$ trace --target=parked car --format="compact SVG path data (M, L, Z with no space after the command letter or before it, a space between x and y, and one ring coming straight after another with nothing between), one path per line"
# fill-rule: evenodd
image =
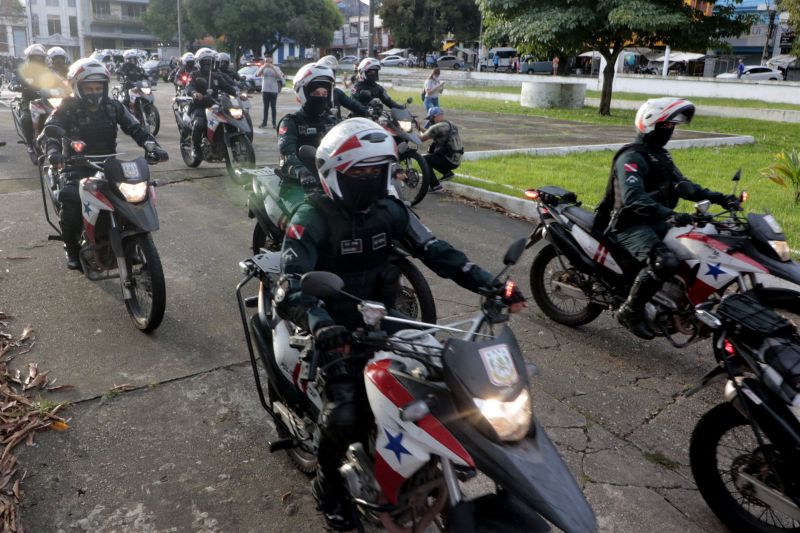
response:
M381 66L406 66L407 62L406 58L396 55L390 55L381 60Z
M548 60L542 61L537 61L533 56L524 56L521 60L520 69L520 73L529 74L543 74L550 75L553 71L552 61Z
M245 66L239 69L238 73L244 80L247 86L247 90L250 92L254 92L261 91L263 78L255 75L258 69L258 66Z
M463 61L455 56L451 55L446 55L440 57L436 59L436 66L441 69L451 68L455 70L462 69L464 65Z
M143 68L148 76L151 78L160 78L164 81L166 81L168 76L172 69L170 61L166 60L149 60L143 64Z
M516 49L511 47L499 47L495 48L491 48L488 52L487 57L480 61L483 69L494 69L494 57L497 56L498 60L498 64L497 69L510 70L512 69L512 58L519 54Z
M348 56L344 56L340 59L339 60L339 64L355 64L359 61L357 56L349 55Z
M777 69L759 65L754 65L752 66L745 66L741 79L754 80L784 80L783 72ZM718 79L737 79L737 71L720 74L715 77Z

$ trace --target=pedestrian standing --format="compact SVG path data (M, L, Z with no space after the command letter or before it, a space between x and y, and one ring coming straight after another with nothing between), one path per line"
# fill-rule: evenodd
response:
M445 81L440 81L439 77L440 75L440 69L435 67L425 82L424 87L424 104L426 111L433 107L439 107L439 97L443 92Z
M555 56L552 61L553 74L554 76L558 75L559 60L558 56Z
M499 66L499 55L496 53L495 53L492 60L493 62L494 70L496 73Z
M745 67L742 59L738 59L737 72L737 79L740 79L744 73Z
M264 64L256 71L256 77L262 76L262 97L264 109L262 122L259 127L266 128L270 109L272 112L272 124L273 130L276 126L276 112L277 98L280 91L280 88L284 81L285 77L281 70L273 63L272 57L268 56L264 58Z

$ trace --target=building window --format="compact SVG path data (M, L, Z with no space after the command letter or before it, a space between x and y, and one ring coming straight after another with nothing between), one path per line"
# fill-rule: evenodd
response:
M72 7L72 8L76 7L76 0L68 0L68 7Z
M69 26L70 36L73 37L77 37L78 35L77 21L77 17L73 16L69 16Z
M362 32L364 33L368 33L369 29L369 22L363 22L362 25L363 29Z
M106 1L102 1L94 0L92 4L93 6L93 14L96 16L109 16L111 13L110 6L110 2Z
M36 37L40 35L39 21L39 17L37 14L33 14L31 19L32 33L33 37Z
M47 24L48 22L48 35L52 35L61 34L61 23L60 16L56 15L48 15Z
M59 7L59 0L46 0L46 5L49 7Z
M146 9L147 5L127 3L129 4L123 4L123 17L134 19L141 19L142 15Z

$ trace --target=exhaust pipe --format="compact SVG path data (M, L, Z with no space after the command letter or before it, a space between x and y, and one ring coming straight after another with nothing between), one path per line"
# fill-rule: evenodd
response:
M598 264L591 260L583 251L573 238L562 226L555 224L551 224L546 227L545 238L560 252L569 260L572 265L581 271L588 274L594 274L598 272Z

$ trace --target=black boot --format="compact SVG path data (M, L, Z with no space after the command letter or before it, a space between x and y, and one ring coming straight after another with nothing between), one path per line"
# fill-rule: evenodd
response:
M634 334L643 339L650 340L654 338L655 334L647 325L644 319L644 311L646 303L659 291L663 282L651 274L649 270L645 267L637 276L633 284L628 297L624 304L620 307L617 313L617 320Z
M312 482L311 492L317 504L317 508L324 516L327 524L333 531L349 531L355 528L354 509L347 495L347 492L338 479L336 483L329 482L318 470L317 475Z
M76 244L65 244L64 246L66 258L66 264L68 269L73 270L82 270L82 266L80 262L79 255L79 246Z

